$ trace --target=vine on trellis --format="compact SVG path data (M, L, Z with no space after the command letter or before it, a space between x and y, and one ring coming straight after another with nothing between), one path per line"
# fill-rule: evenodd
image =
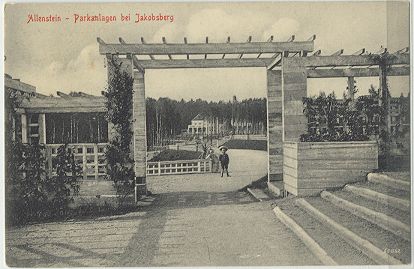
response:
M108 66L110 74L107 90L105 95L107 99L106 104L107 111L106 118L113 127L112 137L111 137L105 154L107 163L107 177L112 180L117 193L118 203L120 207L124 204L128 195L133 192L135 175L134 170L134 162L131 149L133 134L132 126L133 124L132 114L133 104L133 77L122 69L122 64L112 59Z

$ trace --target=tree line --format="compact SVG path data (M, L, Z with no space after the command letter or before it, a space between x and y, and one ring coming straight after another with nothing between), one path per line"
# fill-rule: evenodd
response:
M253 132L262 127L266 133L267 123L267 103L266 98L252 98L239 101L234 96L233 101L220 101L216 102L199 99L186 101L183 98L179 101L168 98L160 98L157 100L153 98L147 98L146 102L147 146L150 148L154 146L160 146L168 144L179 137L182 137L183 131L186 130L192 119L200 113L209 119L217 121L221 124L225 124L226 134L234 133L236 123L244 122L252 124L249 132Z

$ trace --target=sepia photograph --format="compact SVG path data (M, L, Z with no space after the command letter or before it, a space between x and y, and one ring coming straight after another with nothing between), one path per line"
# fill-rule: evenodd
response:
M323 266L412 265L411 228L411 164L410 1L355 1L153 2L71 2L5 2L2 11L4 19L3 116L3 191L2 266L13 268L130 267Z

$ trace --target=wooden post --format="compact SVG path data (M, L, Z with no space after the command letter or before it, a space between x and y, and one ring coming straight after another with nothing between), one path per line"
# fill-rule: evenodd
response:
M46 123L45 114L43 113L41 114L39 114L39 118L38 122L39 126L39 144L46 144Z
M267 126L268 148L268 181L282 180L283 164L283 142L282 107L283 102L282 93L282 74L280 70L267 70L267 106L268 122Z
M46 159L48 166L48 175L51 179L53 170L52 165L52 148L50 147L46 147Z
M87 158L86 156L87 148L84 144L82 147L82 151L83 155L82 154L83 168L83 179L86 180L87 178Z
M388 94L387 75L386 66L379 65L380 70L379 74L379 86L380 90L379 97L379 105L383 107L384 114L384 121L383 125L380 121L379 133L385 132L389 137L391 134L391 114L389 110L390 108L390 99ZM383 168L388 168L390 164L390 136L386 141L380 140L383 145L381 154L385 158L383 159L384 163L382 164Z
M384 114L385 122L383 128L389 135L391 127L390 129L391 118L391 114L389 110L390 106L390 99L388 93L387 76L386 71L386 67L384 66L380 66L379 86L380 88L380 101L379 99L380 105L384 106L385 116Z
M27 115L25 114L21 114L21 124L22 138L22 142L23 144L28 143L28 139L27 122Z
M161 175L161 162L158 162L158 175Z
M355 82L354 77L349 77L347 78L348 90L347 89L348 98L350 98L352 100L354 100L354 92Z
M12 116L10 117L9 118L10 122L11 120L12 126L12 141L15 141L16 139L16 118Z
M145 95L145 88L144 73L137 71L133 71L133 130L133 149L134 161L135 181L138 186L136 200L137 201L139 195L147 193L146 178L146 149L147 145L146 140L146 118Z
M95 168L94 166L95 170L94 168L95 172L95 180L98 180L98 170L99 172L98 165L98 148L97 144L94 144L94 160Z

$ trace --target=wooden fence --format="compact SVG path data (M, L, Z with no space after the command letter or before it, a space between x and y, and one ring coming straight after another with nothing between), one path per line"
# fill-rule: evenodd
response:
M105 150L107 143L82 143L78 144L69 144L68 146L73 149L75 161L83 168L83 179L97 179L106 175L106 169ZM60 144L46 144L46 153L47 165L49 176L53 176L56 175L56 160L58 148L62 145Z
M196 159L194 160L183 160L173 161L151 162L147 162L147 175L167 175L180 174L203 173L210 173L212 170L211 160L207 159Z
M105 149L108 143L100 143L96 144L92 143L83 143L81 144L70 144L67 146L73 149L75 160L82 168L83 174L82 173L83 179L103 179L106 175L106 170ZM212 171L211 159L196 159L194 160L162 161L163 162L147 162L147 175L167 175L180 174L203 173L208 173ZM46 144L46 151L47 169L49 176L56 176L56 162L57 152L61 144Z

